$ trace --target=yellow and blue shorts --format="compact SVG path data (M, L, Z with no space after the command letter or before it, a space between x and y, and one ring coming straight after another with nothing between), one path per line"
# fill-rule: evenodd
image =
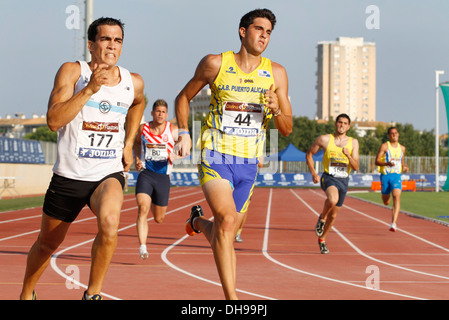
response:
M258 158L242 158L217 152L209 149L203 149L201 156L201 163L198 165L199 179L202 186L209 181L216 179L225 179L229 181L232 189L234 201L237 211L243 213L247 211L257 175L257 168Z

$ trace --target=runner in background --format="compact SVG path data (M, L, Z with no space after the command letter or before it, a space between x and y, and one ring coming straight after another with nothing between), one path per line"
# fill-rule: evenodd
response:
M401 172L408 172L409 168L405 165L404 158L406 148L398 142L399 140L399 134L396 127L390 127L388 130L388 134L389 140L381 145L377 154L375 162L380 168L381 191L383 203L388 206L390 202L390 195L393 197L392 220L389 230L393 232L397 230L397 221L400 209L400 199L402 191L402 187Z
M156 223L162 223L165 216L168 204L170 189L170 176L173 166L174 157L173 150L177 135L178 127L165 120L168 118L168 106L165 100L159 99L154 102L151 114L152 114L153 120L140 126L138 134L134 143L134 152L136 168L140 172L137 179L135 193L138 206L138 216L136 225L139 243L139 254L141 259L148 259L148 254L146 243L148 235L148 214L151 208L152 214Z
M318 219L315 229L318 240L319 247L322 254L329 254L326 242L326 237L335 222L337 215L343 204L348 188L350 170L358 170L359 166L359 147L358 140L347 136L347 132L350 128L350 119L348 115L344 114L340 114L336 119L335 126L335 132L332 134L322 135L318 137L306 153L306 161L313 178L314 183L320 182L321 188L326 193L326 198L323 209ZM324 172L320 178L314 167L313 155L321 149L324 149L323 162Z

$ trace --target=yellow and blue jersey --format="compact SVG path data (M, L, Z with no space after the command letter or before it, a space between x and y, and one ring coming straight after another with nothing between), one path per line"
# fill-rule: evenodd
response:
M237 65L232 51L222 53L222 63L218 75L211 88L211 99L209 112L203 123L202 130L202 147L225 154L243 158L256 158L262 154L264 136L263 132L267 127L268 123L272 116L270 109L264 106L264 94L274 83L271 61L263 56L259 66L252 72L248 74L243 72Z
M388 166L380 166L379 170L381 174L385 174L383 175L395 173L400 174L402 171L402 162L403 154L402 149L400 144L395 148L391 146L391 142L387 141L388 148L385 154L382 156L381 161L387 163L391 161L395 164L392 167Z
M351 166L349 164L349 160L347 156L343 154L342 147L337 147L335 144L334 134L330 134L329 142L323 157L323 163L324 171L330 175L339 178L344 178L348 177L351 170ZM352 154L353 144L353 138L349 137L347 144L343 147L348 149L350 154Z

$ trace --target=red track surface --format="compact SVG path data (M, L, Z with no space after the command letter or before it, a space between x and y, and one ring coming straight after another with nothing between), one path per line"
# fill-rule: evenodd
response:
M390 210L348 197L327 240L330 255L320 254L314 229L318 214L323 206L323 191L316 189L279 189L257 188L254 193L242 237L244 242L235 244L237 255L237 284L240 299L251 300L267 299L284 300L322 299L365 300L408 299L449 299L449 232L446 226L400 214L398 222L399 230L395 233L387 231L391 215ZM189 237L185 235L184 224L192 205L202 204L207 218L212 216L199 187L172 188L167 215L163 223L158 225L151 219L149 223L149 259L143 261L139 258L135 223L137 211L134 195L126 195L122 213L118 246L104 284L103 293L105 299L144 300L221 300L223 296L210 247L203 235ZM72 226L66 239L55 255L36 288L38 299L79 300L88 281L91 245L96 232L96 220L86 207ZM40 226L41 208L0 213L0 300L15 300L19 298L28 250L35 240ZM78 288L70 289L70 277L78 275L79 281ZM378 289L370 289L373 285Z

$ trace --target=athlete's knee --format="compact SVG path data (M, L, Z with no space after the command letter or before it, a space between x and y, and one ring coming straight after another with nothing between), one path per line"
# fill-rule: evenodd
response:
M329 204L331 207L335 207L337 204L339 200L338 196L330 196L327 200Z
M157 224L161 224L163 221L165 217L165 215L156 215L154 216L154 220Z
M99 232L105 240L113 240L117 238L117 234L119 223L119 216L116 214L109 214L104 217L101 220L99 224Z
M225 214L222 218L217 221L219 221L219 225L218 226L219 232L223 233L234 232L235 230L236 225L237 221L237 217L235 214L229 213L227 214Z

